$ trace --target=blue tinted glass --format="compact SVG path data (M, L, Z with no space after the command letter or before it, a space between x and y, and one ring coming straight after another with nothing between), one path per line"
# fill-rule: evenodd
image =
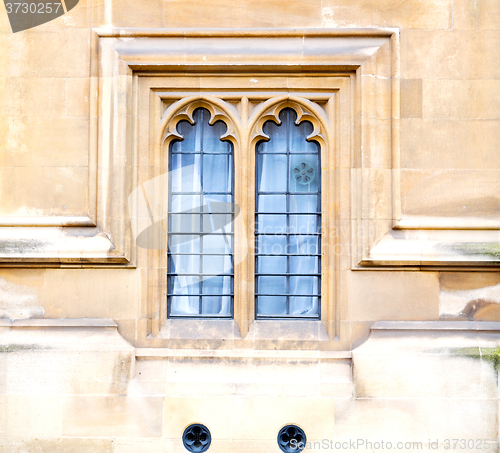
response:
M177 130L179 134L183 136L183 140L179 141L175 141L172 146L172 152L175 153L179 152L184 153L199 153L201 150L202 133L201 128L197 127L193 127L188 121L181 121L177 126ZM200 117L200 113L199 115L197 111L194 117L195 121L199 123Z
M234 201L233 188L234 168L231 143L221 141L220 137L226 132L227 127L221 120L210 126L210 113L205 109L198 109L193 113L194 125L184 120L177 125L177 130L184 138L171 143L170 160L168 263L169 314L175 316L195 316L200 315L229 317L232 313L233 259L231 254L233 239L232 233L234 214Z
M286 114L282 113L280 116L281 124L279 125L271 121L266 122L263 128L264 133L270 137L270 140L261 142L258 145L258 152L263 153L281 153L286 152L287 148L288 134L288 129L286 120Z
M168 243L169 253L200 253L200 237L195 235L180 235L170 234Z
M305 297L289 296L289 306L290 314L297 316L304 315L311 316L315 316L319 315L319 297Z
M222 230L227 233L232 231L232 214L218 213L212 214L203 214L203 232L207 233L208 232L222 232Z
M231 153L231 144L227 141L221 141L220 137L226 133L227 127L221 120L212 125L209 124L210 114L206 109L197 109L194 113L193 118L196 124L192 125L187 121L182 121L178 123L177 128L178 133L184 138L174 142L171 149L173 153L199 153L203 151L205 153Z
M289 259L290 273L303 274L319 273L319 257L315 256L290 256Z
M203 212L218 213L231 213L234 211L234 207L232 203L232 195L218 195L210 194L204 196L204 203Z
M287 296L257 296L257 313L260 315L283 315L287 314Z
M232 176L233 172L232 157L231 155L210 155L208 154L203 156L203 192L206 193L218 192L231 193L232 189Z
M200 214L195 214L190 213L188 214L170 214L170 231L174 233L200 233L201 223Z
M203 294L208 295L216 295L227 294L225 295L231 294L231 277L216 276L218 277L213 277L203 280L202 285L203 290Z
M279 255L286 254L286 248L287 250L286 241L286 236L259 236L257 242L256 253L268 255Z
M319 155L304 154L296 155L290 157L290 192L310 192L317 193L319 189Z
M200 278L197 276L188 276L182 275L173 277L170 281L169 293L177 295L196 295L200 293Z
M290 207L290 212L305 213L310 213L319 212L318 207L318 195L290 195L289 199Z
M307 233L316 233L318 230L318 226L317 224L319 219L317 215L290 215L289 226L289 232L302 234Z
M218 275L225 274L231 274L233 270L231 257L227 255L222 256L212 255L203 255L202 260L203 268L203 272L209 274L214 274Z
M289 241L289 253L295 255L311 255L320 253L318 236L291 235Z
M297 115L294 110L287 108L279 113L280 125L270 120L264 126L264 132L269 135L269 140L258 143L256 160L257 164L256 179L257 192L256 209L256 273L273 275L256 275L256 287L259 294L269 294L256 297L257 314L263 316L292 316L319 317L320 278L314 275L320 272L320 217L320 183L321 179L320 148L317 142L306 140L313 132L313 125L305 120L296 125Z
M221 316L226 316L230 315L231 311L231 296L202 296L202 314L206 315Z
M220 138L226 132L227 128L225 124L221 121L217 121L213 126L209 125L208 122L203 122L203 138L202 149L204 153L230 153L231 149L231 144L227 141L221 141Z
M273 154L265 155L258 155L258 190L261 192L286 192L287 188L287 156L283 154Z
M291 276L289 279L290 290L290 294L303 295L318 295L318 277L302 276Z
M278 274L282 274L286 273L286 264L287 266L286 256L262 256L258 258L258 265L257 272L260 273Z
M221 234L217 235L205 235L203 238L203 253L210 254L227 254L231 253L231 242L228 237Z
M171 197L171 201L170 212L201 212L200 195L174 195Z
M200 255L171 255L172 271L179 275L196 273L197 275L200 271Z
M279 233L283 234L286 233L287 227L287 215L278 215L270 214L268 215L258 215L257 222L258 220L258 229L260 233L268 234L273 233Z
M170 296L170 315L194 315L199 314L200 296Z
M259 294L286 294L287 290L286 289L286 276L263 276L257 278L258 282L258 290Z
M313 125L309 122L302 122L301 124L292 126L290 132L290 153L319 153L319 147L317 143L310 141L306 141L306 137L308 137L313 131Z
M280 212L286 213L286 195L259 195L258 200L258 205L257 210L260 212Z
M201 177L200 159L200 155L192 154L173 154L171 157L171 170L170 175L172 191L175 192L200 192L201 188L200 175Z

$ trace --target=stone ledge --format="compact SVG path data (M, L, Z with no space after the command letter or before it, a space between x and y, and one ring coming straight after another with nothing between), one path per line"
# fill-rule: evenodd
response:
M233 319L211 319L169 319L164 323L158 336L159 339L190 340L229 340L240 339L242 338L237 325Z
M371 331L412 330L418 330L459 331L500 331L500 322L463 321L379 321L373 323L370 329Z
M102 27L92 30L100 37L113 38L144 37L235 37L297 37L309 36L314 37L330 37L334 36L351 37L358 36L362 37L371 36L376 36L389 37L393 34L399 32L399 29L394 27L372 28L337 28L333 29L317 28L291 28L287 29L267 28L192 28L188 29L166 28L152 28Z
M23 395L99 394L121 394L125 392L128 384L134 375L135 359L135 348L131 345L119 334L116 323L109 319L24 319L20 320L3 320L2 325L7 328L0 329L0 393Z
M91 318L57 319L36 318L32 319L0 319L0 327L23 328L41 328L39 329L48 328L92 328L117 329L118 325L111 319L103 318Z
M325 325L320 320L304 320L296 319L292 322L285 320L276 320L269 319L265 320L256 320L251 324L247 338L255 340L288 341L330 341Z
M215 350L183 349L155 348L137 348L135 354L137 359L152 359L175 358L232 358L239 359L250 358L263 359L267 358L294 359L313 359L326 360L347 359L351 359L351 351L323 351L301 350L292 351L286 350L264 350L242 349L229 350L225 349Z
M374 323L367 341L352 351L353 359L353 373L357 398L445 398L470 400L475 399L497 399L499 394L497 379L497 364L500 347L500 322L437 321L407 322L394 322L385 321Z

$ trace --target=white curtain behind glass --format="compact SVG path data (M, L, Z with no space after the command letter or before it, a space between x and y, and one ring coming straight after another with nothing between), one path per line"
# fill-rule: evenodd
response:
M257 310L258 315L283 317L290 316L319 316L320 272L320 159L318 144L305 139L313 130L312 125L307 122L295 125L296 113L291 109L284 109L280 114L281 125L270 122L265 123L264 130L269 137L269 141L259 143L257 147L257 193L256 240L257 262L256 270ZM297 177L298 169L309 169L307 182Z
M210 113L205 109L197 109L194 114L195 125L192 125L185 121L179 123L178 131L185 139L173 143L170 152L170 165L169 262L168 276L169 312L170 316L232 316L232 273L233 167L232 145L219 139L225 133L226 127L221 121L209 126Z

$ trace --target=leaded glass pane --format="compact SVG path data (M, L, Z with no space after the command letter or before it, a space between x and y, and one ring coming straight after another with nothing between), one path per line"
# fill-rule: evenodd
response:
M320 279L320 227L321 223L320 194L321 181L320 148L316 142L307 141L307 137L313 132L313 124L306 122L296 125L296 112L290 108L280 111L280 125L270 121L264 125L264 131L270 139L257 145L256 170L256 283L256 317L319 317Z
M284 316L288 314L288 304L286 296L258 296L258 315L282 315Z
M303 274L307 275L319 273L319 256L289 256L289 270L291 274Z
M286 192L287 184L287 155L281 154L258 155L258 171L257 173L258 179L257 183L259 192Z
M282 233L286 232L287 224L287 215L282 215L271 214L267 215L257 215L258 228L260 232L265 233Z
M231 143L221 140L221 136L227 131L226 125L220 121L210 125L210 113L205 109L197 109L194 113L194 125L182 120L176 128L184 139L173 142L170 149L169 206L168 228L169 232L168 249L168 296L169 316L181 317L192 316L232 317L233 285L233 267L234 167Z
M286 203L287 199L286 195L260 195L258 199L257 211L263 213L284 213L287 211L286 207Z
M231 193L232 189L232 176L233 172L232 157L231 155L219 154L207 154L203 156L203 180L202 178L204 193Z
M289 301L289 306L290 314L297 316L309 316L317 314L319 311L319 297L302 297L290 296Z
M258 260L258 265L257 272L263 274L274 274L278 273L279 275L281 269L286 268L286 256L260 256Z
M271 295L278 294L276 295L286 294L287 290L286 289L287 282L285 276L260 276L256 279L258 280L259 292L261 294L266 294Z
M295 213L318 213L318 195L289 195L289 208L290 212Z

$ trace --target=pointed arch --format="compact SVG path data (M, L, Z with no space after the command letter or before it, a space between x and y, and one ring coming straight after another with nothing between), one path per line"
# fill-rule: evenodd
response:
M255 314L256 319L279 318L319 319L321 314L321 150L327 147L326 131L322 124L308 107L287 97L264 107L254 125L252 132L252 145L255 149ZM307 123L312 129L304 128ZM277 125L283 125L278 131Z
M300 96L288 95L275 97L270 99L255 109L249 119L248 129L249 133L249 142L252 150L259 140L269 140L268 136L263 130L264 124L268 121L274 121L277 125L281 123L279 116L280 112L286 108L291 108L296 112L297 116L295 123L297 125L304 121L309 121L313 126L313 131L307 138L308 141L315 140L326 150L332 142L331 137L332 133L326 113L322 108L313 102Z
M167 263L167 316L172 318L201 317L229 318L233 317L234 255L234 219L238 213L234 203L234 175L233 144L237 146L237 137L226 114L204 99L199 99L176 109L163 132L162 145L169 148L168 154L168 217L167 226L168 240ZM217 126L219 120L226 126L225 132Z
M209 125L213 125L216 121L223 121L227 127L227 131L220 139L229 141L233 144L235 151L239 148L239 143L242 136L242 126L236 108L216 97L207 95L197 95L181 99L167 108L162 116L159 127L158 144L161 147L168 146L172 140L183 138L177 131L177 126L180 121L187 121L191 124L194 124L193 113L199 108L204 108L209 111L210 115Z

